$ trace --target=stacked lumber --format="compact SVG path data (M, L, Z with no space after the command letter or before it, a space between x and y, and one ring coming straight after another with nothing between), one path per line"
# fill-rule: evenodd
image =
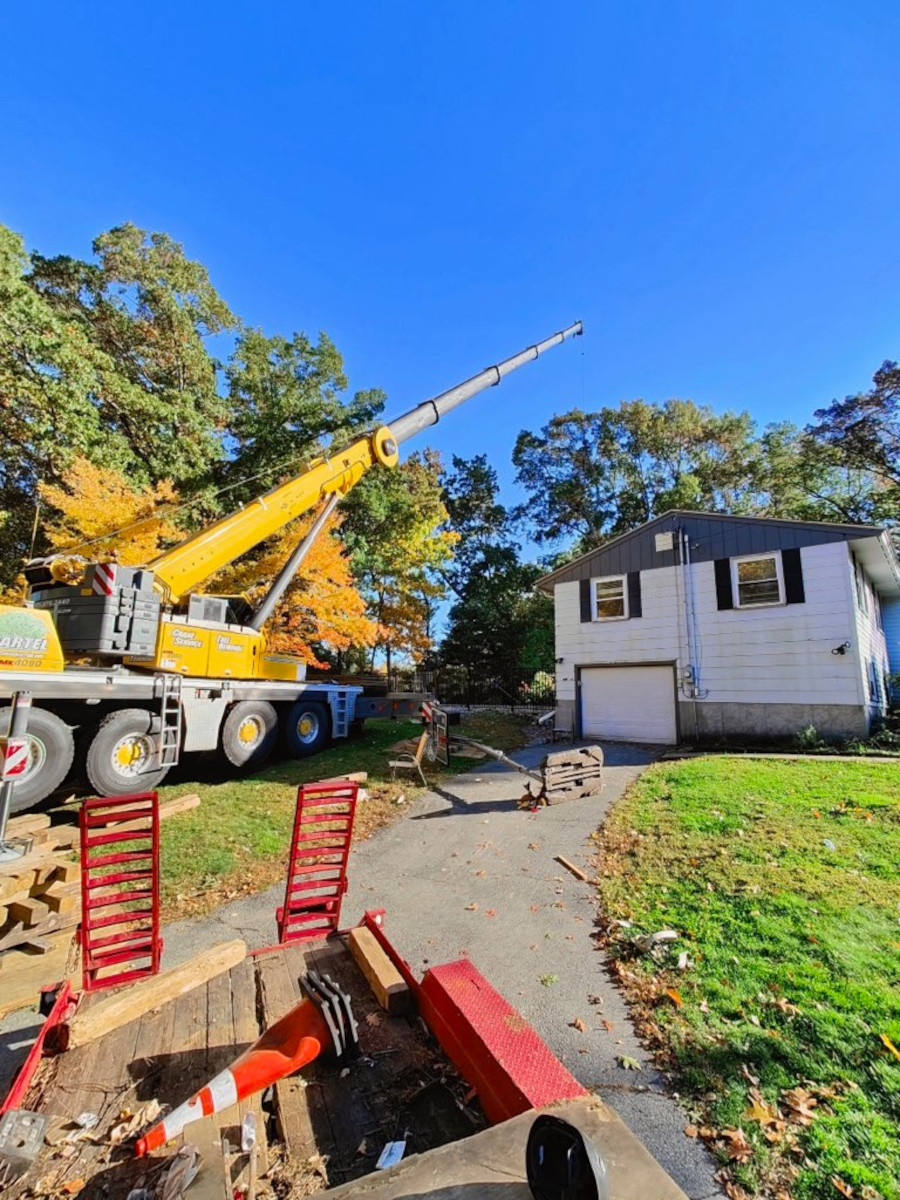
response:
M59 981L75 963L74 941L81 916L80 834L77 822L52 825L48 814L26 814L9 820L6 836L10 839L31 839L31 849L21 858L0 864L0 1017L34 1001L41 987ZM195 807L200 803L199 795L191 794L159 804L160 820Z
M32 848L24 857L0 864L0 964L4 951L27 945L34 952L45 952L52 947L46 940L48 936L77 926L80 909L80 867L71 849L79 831L74 827L67 827L65 833L52 831L47 814L35 814L11 819L6 834L12 839L27 838L32 839Z

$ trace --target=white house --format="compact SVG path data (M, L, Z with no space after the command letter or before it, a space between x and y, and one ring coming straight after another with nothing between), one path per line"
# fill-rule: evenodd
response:
M788 737L811 725L823 736L865 735L886 709L892 671L900 669L900 564L887 531L874 527L670 511L626 535L621 535L543 578L537 585L555 597L558 712L563 724L570 720L578 736L669 744L727 737Z

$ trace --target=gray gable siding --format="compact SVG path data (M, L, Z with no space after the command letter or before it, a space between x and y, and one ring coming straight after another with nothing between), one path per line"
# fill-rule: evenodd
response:
M683 512L670 512L594 551L540 581L539 586L550 588L553 584L674 566L677 562L676 551L656 551L655 538L657 533L682 529L689 535L692 562L705 562L747 554L817 545L869 536L877 537L881 531L875 527L718 516Z

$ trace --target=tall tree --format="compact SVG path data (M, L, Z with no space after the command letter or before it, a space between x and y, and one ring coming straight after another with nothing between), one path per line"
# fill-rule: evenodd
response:
M716 511L742 511L752 506L760 481L761 463L752 420L747 413L718 415L687 400L670 400L659 406L638 399L588 414L577 409L553 418L538 434L522 431L512 453L518 481L529 494L528 502L515 510L538 542L574 539L579 547L593 546L604 537L630 529L671 507L700 508Z
M163 233L148 233L128 223L99 236L92 245L96 261L90 263L67 257L32 256L31 286L66 324L80 330L115 368L87 398L97 411L103 428L124 441L133 472L152 481L170 477L178 486L202 476L223 454L220 432L227 410L218 389L217 364L206 343L210 337L236 328L238 322L210 282L206 268L186 256L182 247Z
M315 344L302 331L289 337L267 336L254 328L241 333L226 369L229 417L225 431L231 455L223 474L227 480L236 481L252 477L296 473L303 461L322 453L329 443L338 445L370 426L384 407L385 394L377 389L358 392L346 399L347 380L340 353L324 332ZM259 491L258 483L234 493L241 498Z
M884 519L888 515L885 507L886 491L873 470L847 465L837 448L788 423L777 423L766 427L760 439L763 469L757 514L766 516L846 523L871 523Z
M445 590L440 575L451 558L458 535L447 529L447 515L440 484L441 466L438 454L428 450L413 454L395 470L377 469L370 472L350 493L345 504L347 518L344 531L347 542L353 552L353 570L369 603L369 614L381 628L374 652L383 652L389 670L397 653L421 658L433 644L433 621L435 609Z
M483 454L468 460L454 456L451 469L443 477L444 499L451 527L459 535L454 561L446 574L455 596L441 648L443 660L493 674L508 674L523 666L545 669L553 663L553 627L552 602L533 591L534 582L544 572L534 564L522 563L507 509L499 502L497 474Z
M807 434L832 450L838 462L847 469L870 473L876 478L878 492L876 509L881 519L900 521L900 364L887 360L873 375L873 386L869 391L846 397L843 401L834 400L828 407L815 411L816 422L808 427Z

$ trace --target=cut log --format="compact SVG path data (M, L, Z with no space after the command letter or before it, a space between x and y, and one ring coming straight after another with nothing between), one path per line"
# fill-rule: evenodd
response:
M69 1047L83 1045L112 1030L120 1027L175 998L187 993L225 971L229 970L246 956L247 946L241 939L215 946L185 963L154 976L143 979L98 1001L82 1012L77 1012L69 1026Z
M370 985L381 1007L393 1016L411 1011L412 999L409 987L369 929L355 928L350 931L348 940L350 952Z
M350 782L365 783L368 779L368 774L365 770L358 772L349 772L345 774L331 777L316 781L316 783L336 783L346 781Z

